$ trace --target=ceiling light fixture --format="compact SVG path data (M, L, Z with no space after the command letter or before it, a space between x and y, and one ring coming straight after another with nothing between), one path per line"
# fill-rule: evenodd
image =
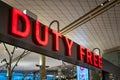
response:
M27 14L27 10L23 10L23 13L26 14Z
M103 3L100 5L103 6Z

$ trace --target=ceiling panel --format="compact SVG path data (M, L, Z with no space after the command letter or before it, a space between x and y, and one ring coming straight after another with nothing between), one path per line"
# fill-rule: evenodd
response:
M25 58L21 58L14 70L21 70L19 71L23 70L21 71L25 70L29 71L34 70L39 70L39 67L35 66L40 64L39 60L40 62L40 54L32 52L31 52L25 56L23 57ZM1 71L1 69L6 70L6 66L4 66L6 63L4 61L1 60L6 59L8 63L9 59L9 56L6 50L4 45L3 44L2 42L0 45L0 62L2 61L2 63L0 63L0 69ZM62 61L60 60L55 59L48 57L46 57L46 66L50 66L48 67L50 68L57 66L62 65ZM15 58L21 55L24 51L24 49L20 48L16 47L18 48L15 48L15 49L12 60L13 61L12 64L12 68L14 66L18 58L15 60ZM7 48L10 53L13 51L14 48L15 47L7 44L5 44Z
M115 11L117 10L115 10L116 6L114 7L100 15L84 24L71 32L70 31L70 35L68 34L66 34L70 36L72 33L72 36L73 36L77 35L73 33L78 32L76 33L80 34L84 33L79 30L83 30L86 33L90 33L88 34L82 35L83 37L86 42L86 38L84 38L85 37L90 37L87 40L90 46L90 44L92 44L90 49L92 49L96 47L98 47L102 50L104 50L116 47L116 46L120 46L120 36L119 38L120 28L119 29L118 25L120 22L117 17L118 16L120 15L116 15L116 12L119 12L119 10ZM98 44L94 45L95 41ZM75 40L78 43L79 43L79 39L78 41ZM89 46L85 46L87 45L84 46L89 48ZM75 36L78 37L79 37L79 35ZM74 40L73 38L71 37L73 40ZM88 25L86 26L83 25ZM118 5L117 6L118 8ZM98 45L100 46L97 46Z
M89 11L94 8L98 5L102 3L104 0L97 1L93 0L73 0L75 1L71 0L31 0L27 1L23 0L2 0L5 2L15 7L17 7L17 8L22 10L27 9L36 14L37 15L39 20L43 23L47 25L49 25L51 21L56 20L58 20L60 23L60 29L61 29L69 24L83 15Z

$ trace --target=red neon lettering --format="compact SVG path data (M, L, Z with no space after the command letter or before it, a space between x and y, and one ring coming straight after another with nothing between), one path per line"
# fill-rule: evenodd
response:
M92 64L92 52L86 49L86 63L93 65Z
M34 35L33 36L36 43L39 45L44 46L48 44L48 27L47 26L44 26L41 28L40 22L36 20L35 22L35 25L34 28L36 28L34 29L34 32L33 31ZM41 40L40 37L41 37ZM41 29L43 29L41 30ZM40 28L41 28L41 29ZM41 32L40 32L41 31Z
M12 18L11 22L12 20L11 24L11 28L10 33L19 37L25 37L29 35L30 31L30 23L28 17L22 12L15 8L12 8ZM22 28L21 26L22 30L19 30L18 27L18 20L21 20L22 24Z
M103 68L102 63L102 57L100 56L98 56L98 66L101 70Z
M83 46L78 45L78 50L77 48L78 52L77 51L78 56L77 54L78 60L83 60L83 56L86 54L82 51L86 48L81 47Z
M59 51L59 38L61 38L63 36L55 30L50 31L53 33L53 50L58 51Z
M11 27L10 32L11 34L16 36L21 37L23 38L28 36L30 32L30 23L29 19L24 13L20 11L15 8L12 8L12 13L11 17L12 15L11 22ZM77 58L78 60L82 60L89 64L99 68L101 69L103 68L102 63L102 57L97 55L93 53L87 49L79 45L77 45ZM32 37L35 42L36 43L41 46L46 46L48 43L48 37L51 37L49 36L48 35L49 31L47 26L42 25L39 21L36 20L33 27L33 34L30 34L34 36ZM54 30L51 30L52 35L53 33L53 38L52 42L53 40L52 46L53 44L53 49L54 51L58 51L60 50L59 46L60 44L59 42L61 41L59 41L62 36L61 34ZM65 49L65 56L70 56L72 55L71 51L72 52L73 41L68 39L69 38L64 37L62 38L64 43ZM18 23L20 22L21 24Z
M97 67L98 67L98 54L97 56L94 52L93 55L93 65Z
M68 39L69 38L64 37L63 38L65 45L66 51L65 55L67 56L71 56L71 50L73 43L73 41Z

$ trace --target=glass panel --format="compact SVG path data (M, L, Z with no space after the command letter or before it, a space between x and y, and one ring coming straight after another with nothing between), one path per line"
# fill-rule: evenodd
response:
M77 80L89 80L88 71L88 69L83 67L77 66Z

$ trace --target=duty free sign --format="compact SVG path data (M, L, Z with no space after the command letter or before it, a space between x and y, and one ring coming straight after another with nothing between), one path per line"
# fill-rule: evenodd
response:
M78 65L89 68L96 69L101 69L103 68L102 63L102 57L94 53L88 49L84 47L81 45L77 44L71 40L59 33L55 30L49 29L48 26L45 25L40 22L41 21L35 20L25 14L21 11L15 8L9 6L4 3L3 2L0 6L0 40L9 44L11 44L34 52L58 59L63 60L65 61L73 64Z

